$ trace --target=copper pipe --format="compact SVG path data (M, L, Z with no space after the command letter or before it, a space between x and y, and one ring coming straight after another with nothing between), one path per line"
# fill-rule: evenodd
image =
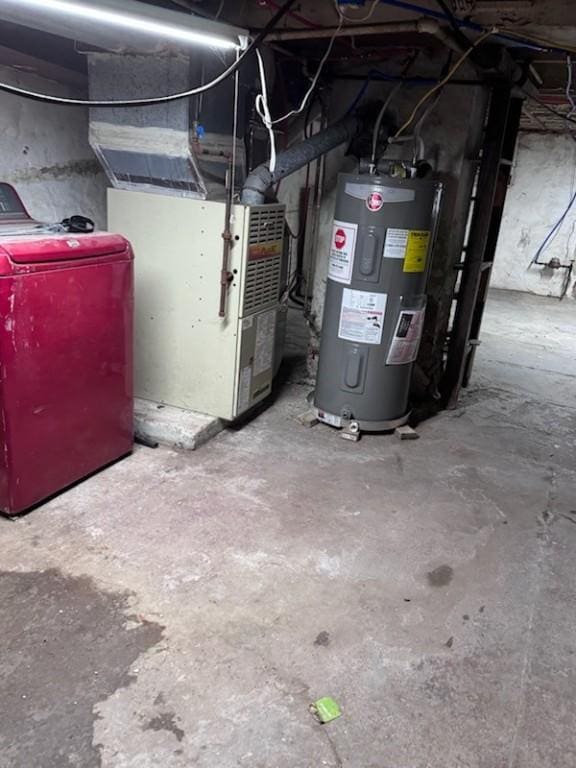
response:
M229 270L229 261L232 242L231 223L231 217L233 190L232 185L232 168L226 173L226 194L225 217L225 225L222 234L223 243L222 262L220 277L220 293L219 318L226 318L226 308L227 296L229 285L233 277Z

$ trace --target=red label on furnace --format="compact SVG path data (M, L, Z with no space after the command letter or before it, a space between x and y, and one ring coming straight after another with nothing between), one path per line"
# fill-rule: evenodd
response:
M346 232L342 229L337 229L334 236L334 244L337 249L341 249L345 246L346 242Z
M382 194L379 192L371 192L366 199L366 204L369 210L374 212L378 211L382 208L384 200Z

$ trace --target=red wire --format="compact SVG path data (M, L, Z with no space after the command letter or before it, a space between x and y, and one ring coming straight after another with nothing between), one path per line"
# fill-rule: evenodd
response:
M309 19L296 12L292 11L288 11L287 14L306 26L310 28L318 29L322 28L322 27ZM282 6L274 0L261 0L261 4L274 8L275 10L279 10Z
M322 25L317 24L309 19L294 11L288 11L286 15L290 16L309 28L318 29L324 29ZM282 6L274 0L259 0L260 5L277 10ZM346 47L356 51L356 49L350 43L343 39L342 42Z

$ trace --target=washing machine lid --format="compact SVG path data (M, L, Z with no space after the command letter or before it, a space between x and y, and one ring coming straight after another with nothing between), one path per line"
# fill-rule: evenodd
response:
M0 248L9 255L11 261L17 264L35 264L74 261L81 259L88 259L126 253L128 249L128 243L122 236L107 233L81 234L47 234L23 235L19 236L9 235L3 236L0 226Z

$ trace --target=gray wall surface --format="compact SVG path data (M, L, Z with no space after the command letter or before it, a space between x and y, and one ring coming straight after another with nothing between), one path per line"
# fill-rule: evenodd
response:
M81 214L93 219L101 229L106 225L105 193L107 181L88 143L88 114L85 108L59 106L39 103L0 92L0 133L2 137L2 151L0 155L0 180L14 185L32 216L43 221L54 222L73 214ZM21 74L7 68L0 68L0 77L3 81L51 94L69 96L67 88L50 81L27 74Z
M530 264L539 247L564 212L576 189L576 144L570 136L547 134L520 134L512 178L508 193L491 282L492 287L521 291L541 295L558 297L561 293L567 271ZM576 244L576 202L538 260L548 262L554 257L567 266L574 259ZM576 298L576 283L573 275L566 296Z

